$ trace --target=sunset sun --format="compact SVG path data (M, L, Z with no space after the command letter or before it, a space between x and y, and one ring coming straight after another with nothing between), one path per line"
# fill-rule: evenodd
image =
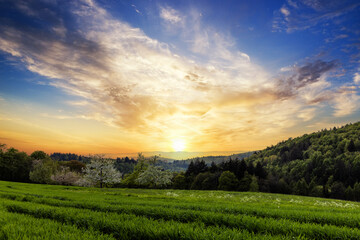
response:
M185 148L185 141L181 139L174 139L172 143L172 147L174 151L179 152L184 150Z

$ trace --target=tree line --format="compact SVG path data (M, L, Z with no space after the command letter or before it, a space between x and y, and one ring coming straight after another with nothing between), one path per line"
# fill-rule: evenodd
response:
M199 158L191 160L186 171L176 172L166 170L160 162L158 156L146 158L140 153L136 160L128 158L107 159L98 155L82 157L72 154L62 154L56 153L49 156L40 150L28 155L13 148L6 149L5 145L0 145L0 180L84 186L113 187L164 188L207 190L255 191L335 198L360 201L360 123L346 125L340 128L326 129L311 134L284 141L242 159L232 159L222 162L210 164Z

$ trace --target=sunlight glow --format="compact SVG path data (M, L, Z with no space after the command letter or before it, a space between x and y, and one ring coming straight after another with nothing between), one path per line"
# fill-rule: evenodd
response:
M185 148L185 141L181 139L174 139L173 142L172 146L174 151L178 151L176 152L183 151Z

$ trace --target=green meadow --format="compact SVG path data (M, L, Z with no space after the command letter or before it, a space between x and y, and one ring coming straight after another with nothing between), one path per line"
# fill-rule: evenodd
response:
M0 239L360 239L360 203L337 200L287 195L263 193L237 192L216 191L131 189L105 189L21 183L0 181Z

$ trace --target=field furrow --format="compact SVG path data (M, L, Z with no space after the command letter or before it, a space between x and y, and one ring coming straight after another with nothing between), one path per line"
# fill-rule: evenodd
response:
M95 212L100 215L103 214L109 216L121 216L125 219L129 216L137 217L140 219L153 219L162 220L162 224L169 222L170 226L177 222L186 223L190 222L201 223L205 226L215 226L240 230L246 230L252 233L264 233L274 235L290 235L295 237L302 236L314 239L334 239L338 238L345 239L360 239L360 230L343 227L339 227L327 225L322 226L317 224L307 223L301 223L283 219L263 218L259 218L251 216L239 215L238 216L194 211L161 211L158 209L144 208L131 208L128 210L125 208L115 214L111 214L108 212ZM53 216L50 214L57 212L61 213L58 217L68 209L79 214L83 212L90 213L91 211L87 209L80 210L67 206L57 207L53 207L31 203L13 203L5 205L7 209L12 212L17 212L36 215L40 213L42 217ZM49 217L56 220L56 217Z
M218 227L207 227L201 223L181 223L174 221L157 221L150 218L136 216L129 214L120 214L97 212L86 210L80 210L73 208L52 207L28 202L22 203L19 202L15 203L5 203L6 209L10 212L20 213L32 216L38 218L52 219L65 224L74 225L81 228L91 229L95 229L107 234L111 234L118 239L287 239L288 235L280 236L275 236L251 233L245 230L235 230Z
M138 202L118 202L115 204L106 203L101 203L90 201L77 202L66 199L59 200L60 197L54 197L50 198L17 194L8 194L0 193L0 197L14 200L34 202L54 206L72 207L97 211L133 214L139 216L146 216L156 219L173 220L183 222L190 222L201 221L208 225L223 225L227 227L238 227L237 220L233 220L241 218L244 215L264 218L285 219L301 223L314 223L324 225L333 225L341 227L360 228L360 215L356 214L350 217L348 213L343 213L334 215L328 212L316 212L295 210L279 209L272 208L268 209L259 207L256 208L244 205L240 208L226 207L215 207L211 205L199 204L178 204L162 202L155 204L144 201Z
M94 238L85 237L91 239L162 239L360 239L360 203L285 195L256 193L242 193L215 191L192 191L133 189L102 189L28 184L4 182L0 182L0 213L3 213L0 218L1 227L1 239L40 239L39 235L46 234L47 226L58 231L50 231L45 239L62 239L62 235L70 239L81 239L91 233ZM65 230L67 234L60 234Z

